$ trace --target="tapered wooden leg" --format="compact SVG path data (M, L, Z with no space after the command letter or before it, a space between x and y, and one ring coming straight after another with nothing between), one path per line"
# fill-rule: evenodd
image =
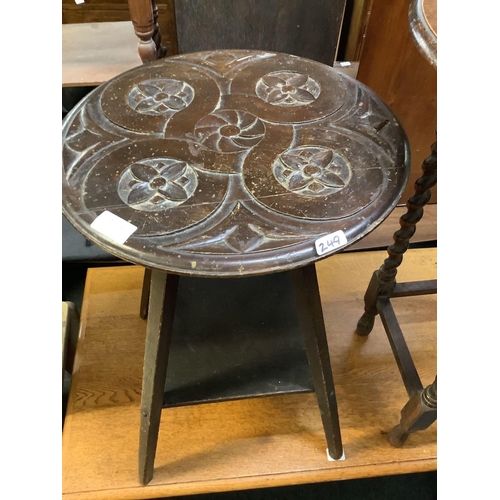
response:
M147 328L141 402L141 418L139 452L139 481L144 485L150 482L153 476L155 458L166 376L169 346L174 317L179 276L153 270L151 274L151 284Z
M150 268L145 268L145 272L144 274L142 291L140 307L140 316L142 319L146 319L148 315L149 300L150 294L151 278L152 272Z
M304 335L307 353L312 375L315 392L320 410L330 457L337 460L343 456L343 450L333 378L329 354L320 296L315 266L311 265L291 271L300 325Z
M401 447L407 439L411 433L421 430L427 429L437 418L437 376L433 383L424 389L413 394L408 402L401 411L401 418L400 423L393 428L389 433L388 438L390 444L396 447Z

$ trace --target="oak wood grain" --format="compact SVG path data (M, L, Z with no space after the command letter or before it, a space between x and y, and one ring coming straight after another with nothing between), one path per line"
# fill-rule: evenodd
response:
M385 258L386 251L337 254L316 264L339 410L346 460L327 462L323 428L314 394L288 395L165 409L162 413L154 480L146 487L139 486L137 468L142 370L146 324L139 316L143 268L132 266L89 269L82 308L80 336L74 365L73 380L63 435L63 499L138 499L275 486L436 470L436 424L411 436L405 446L396 450L387 441L386 434L398 421L407 396L381 322L377 320L373 331L367 339L356 336L354 330L363 306L363 296L372 273ZM394 299L394 307L424 386L432 383L436 372L436 295ZM436 249L408 250L398 276L401 282L436 278Z

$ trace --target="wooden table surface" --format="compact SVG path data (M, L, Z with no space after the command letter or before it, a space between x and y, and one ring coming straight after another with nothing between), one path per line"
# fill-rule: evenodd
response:
M173 273L215 277L255 275L287 270L310 264L321 258L314 241L328 234L342 232L339 244L331 249L336 251L361 239L383 221L398 202L409 175L409 154L405 133L390 109L370 89L331 67L310 60L284 54L249 50L229 51L222 50L176 56L149 63L118 76L89 94L66 117L63 126L63 213L84 236L108 252L133 263ZM104 213L135 228L126 241L118 241L96 224Z
M282 395L228 402L163 409L154 479L146 488L139 485L137 475L141 385L146 324L138 315L144 269L134 266L89 269L81 316L81 324L68 409L63 434L63 499L138 499L275 486L435 470L437 466L436 423L424 431L412 435L403 448L392 448L385 435L399 419L399 412L408 399L392 353L379 318L369 338L357 337L353 332L363 308L363 296L372 273L386 257L386 251L336 254L318 263L317 267L346 457L343 461L327 462L323 429L314 394ZM393 304L424 386L431 383L436 373L436 295L394 299ZM436 278L436 249L409 250L397 276L402 281Z
M126 71L143 64L138 54L138 39L135 34L131 21L120 21L118 22L78 23L62 25L62 87L97 86Z

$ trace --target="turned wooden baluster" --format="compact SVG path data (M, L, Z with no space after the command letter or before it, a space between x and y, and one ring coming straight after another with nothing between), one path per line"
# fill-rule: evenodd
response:
M156 0L151 0L153 12L153 18L154 30L153 41L155 42L157 53L157 59L162 58L166 56L167 52L166 48L161 44L161 32L158 23L158 8L156 4Z
M433 383L422 390L415 393L401 411L401 418L400 423L393 428L389 433L388 439L391 444L396 447L402 446L411 433L421 430L427 429L437 418L437 376Z
M407 213L400 218L400 229L394 233L394 243L387 249L388 255L380 269L374 272L364 298L365 304L365 312L358 322L356 332L360 335L364 336L369 334L373 328L375 317L378 313L377 306L378 298L384 296L390 298L396 284L397 269L402 263L403 255L408 249L410 241L416 230L416 225L423 216L423 207L429 202L431 195L430 189L437 184L437 144L435 143L431 146L432 154L422 163L423 175L415 181L415 195L410 198L407 203Z
M161 45L161 37L159 28L156 21L158 14L158 10L153 0L128 0L130 16L136 34L139 39L138 51L142 62L153 61L166 54L166 50Z

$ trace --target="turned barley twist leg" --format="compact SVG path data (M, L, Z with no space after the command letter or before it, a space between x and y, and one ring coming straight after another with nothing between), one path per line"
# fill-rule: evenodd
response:
M422 167L423 175L415 183L415 193L407 202L407 212L400 219L400 229L394 233L394 243L387 249L388 256L379 270L374 272L365 296L365 312L358 322L356 332L363 336L367 335L372 331L375 317L378 313L377 308L377 299L382 296L390 297L396 284L397 269L402 263L403 255L408 249L410 241L416 230L416 225L423 216L424 208L431 196L431 188L437 184L437 144L435 143L431 146L432 154L424 160Z

